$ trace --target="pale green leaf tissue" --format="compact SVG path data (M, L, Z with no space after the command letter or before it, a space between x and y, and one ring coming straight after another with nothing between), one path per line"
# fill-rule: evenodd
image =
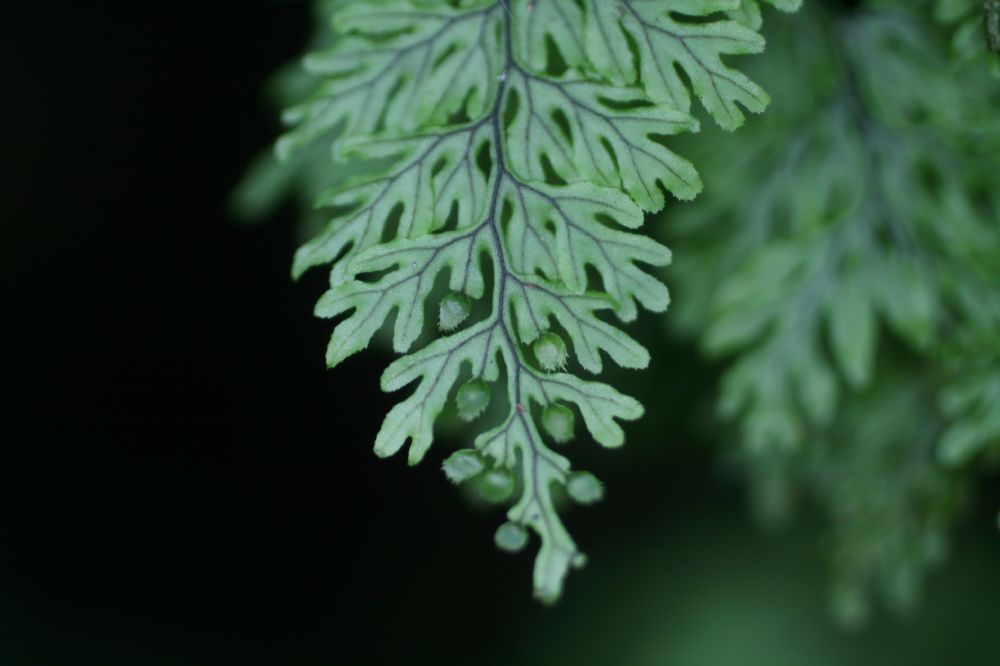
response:
M379 2L340 2L331 8L335 37L330 47L305 59L317 89L284 114L290 129L278 143L278 155L287 160L318 146L334 159L366 168L319 197L331 220L296 253L295 276L317 266L331 266L330 288L315 308L318 316L337 319L326 357L332 367L364 348L392 320L392 347L401 355L381 377L383 390L406 392L385 418L374 448L383 457L406 449L410 464L420 463L432 446L436 419L449 408L481 432L470 448L451 455L443 468L456 483L479 479L494 499L514 501L495 540L502 550L520 551L530 528L540 539L534 577L535 595L548 603L559 597L567 571L585 560L556 512L556 486L583 505L599 500L604 489L592 474L573 471L567 456L554 450L585 432L603 447L620 447L626 438L620 423L643 415L640 403L594 378L609 360L624 368L644 369L650 354L607 315L629 323L644 309L662 313L670 303L667 288L649 270L671 262L670 250L640 232L645 213L662 209L669 196L692 200L703 188L694 166L668 146L670 136L700 130L691 105L696 97L720 126L732 131L769 102L766 92L726 62L726 56L761 52L764 42L758 33L719 12L737 9L738 0L635 0L616 2L561 0L464 1L390 0ZM491 401L505 406L498 419L485 423ZM639 40L638 58L627 47L628 39ZM677 22L677 13L699 19L697 23Z

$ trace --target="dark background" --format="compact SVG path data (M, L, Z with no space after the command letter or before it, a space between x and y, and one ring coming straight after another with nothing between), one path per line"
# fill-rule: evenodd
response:
M927 610L911 620L884 618L860 637L840 633L825 612L825 572L811 518L780 537L761 534L744 516L745 499L713 462L712 446L687 432L713 381L688 348L663 348L632 392L652 408L622 451L609 452L581 443L573 458L608 483L609 500L597 507L568 514L569 527L591 559L586 571L571 575L564 601L552 610L530 599L531 556L509 557L494 550L491 536L503 513L472 508L437 469L448 443L415 470L398 459L377 461L370 446L392 399L377 390L386 354L372 350L329 372L322 360L329 325L310 316L325 279L318 273L294 285L287 275L296 240L291 206L263 226L243 226L230 217L226 200L248 162L277 132L274 115L261 97L262 83L275 68L301 52L311 25L304 2L18 2L5 9L3 122L4 328L8 388L0 556L0 666L298 665L355 663L474 664L552 663L751 664L758 650L770 664L828 663L919 663L992 664L1000 589L1000 540L987 528L994 515L985 508L964 527L950 571L932 581ZM663 335L649 316L635 334L651 347ZM706 640L683 628L703 613ZM700 647L666 656L687 640Z

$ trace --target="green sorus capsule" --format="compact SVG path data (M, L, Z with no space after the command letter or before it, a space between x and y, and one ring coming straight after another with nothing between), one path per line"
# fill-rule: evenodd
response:
M490 388L482 379L473 379L461 386L457 392L455 400L460 418L466 421L474 420L484 411L490 400Z
M444 332L449 332L454 330L463 322L468 318L471 308L469 300L466 295L458 292L452 292L445 296L441 301L439 305L439 310L438 325L440 330Z
M485 473L479 481L479 491L481 495L487 502L500 504L509 500L513 493L515 484L513 475L508 469L500 468L494 468Z
M601 483L598 479L588 472L577 472L570 474L566 484L566 491L572 499L578 503L583 504L592 504L601 500L603 496L603 487Z
M522 550L526 544L528 539L528 535L524 527L516 523L510 522L506 522L499 527L496 532L494 537L497 547L509 553L516 553Z
M551 403L544 408L541 419L544 430L558 443L564 443L570 441L574 435L574 426L575 416L573 410L567 406L557 403Z
M445 460L442 466L444 473L449 480L456 484L464 482L476 476L484 469L485 465L477 452L468 449L464 449L455 452Z
M533 350L536 358L541 368L546 371L550 372L564 368L568 357L566 345L562 338L555 333L547 332L540 336L533 344Z

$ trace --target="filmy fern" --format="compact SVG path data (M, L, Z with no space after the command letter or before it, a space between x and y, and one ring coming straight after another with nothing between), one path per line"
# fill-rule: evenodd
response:
M284 159L318 144L338 159L365 163L370 172L322 195L330 225L296 253L294 275L332 263L331 287L316 306L318 316L338 319L326 356L331 367L366 347L377 331L393 318L393 348L402 356L388 367L380 381L385 391L411 390L387 415L374 445L378 456L391 456L407 446L410 464L421 462L433 442L435 421L453 396L459 415L469 421L494 413L496 422L483 426L472 448L457 452L445 462L445 472L455 482L486 478L494 496L514 498L507 522L496 532L498 546L512 551L524 547L529 528L541 538L534 571L535 594L546 602L558 598L567 570L585 560L557 515L555 494L563 491L581 504L599 499L602 487L591 474L571 471L570 461L553 447L573 437L577 412L592 437L605 448L623 445L624 433L618 421L639 418L643 406L616 389L581 375L601 373L605 355L624 368L645 368L649 353L603 314L631 322L642 308L658 312L668 307L668 290L644 268L670 262L667 248L637 232L645 213L663 208L666 192L686 201L702 189L696 169L668 147L668 136L699 129L690 111L695 96L720 126L733 130L744 121L743 110L762 111L769 99L759 86L723 62L723 56L761 52L764 40L752 28L724 17L723 11L754 17L756 3L733 0L466 0L339 2L333 17L337 37L331 49L307 57L306 68L321 82L315 95L285 114L293 128L277 144ZM439 335L414 352L414 344L429 337L424 304L437 298Z
M701 157L710 180L708 195L672 219L672 242L685 248L674 270L682 296L674 319L713 356L732 358L723 375L718 410L738 427L757 495L778 512L796 487L816 499L833 517L829 550L836 569L835 606L847 620L863 619L871 588L880 588L893 607L912 606L922 572L941 560L947 530L979 468L1000 458L1000 146L1000 91L981 60L953 67L947 55L947 36L930 21L931 3L874 0L848 12L814 7L774 34L759 74L779 100L764 118L734 139L702 137L689 151ZM811 81L809 96L794 94L803 81Z
M935 0L934 15L938 20L956 26L952 39L952 49L961 61L965 62L986 60L993 76L1000 77L1000 0Z

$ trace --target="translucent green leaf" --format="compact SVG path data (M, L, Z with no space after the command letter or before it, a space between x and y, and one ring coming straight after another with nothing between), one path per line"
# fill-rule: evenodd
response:
M770 22L769 47L753 76L775 94L775 104L753 129L733 137L711 133L676 145L701 166L709 187L696 206L672 211L667 224L672 244L683 249L671 273L682 296L671 320L722 363L718 410L736 428L736 448L761 502L788 508L799 495L826 508L830 518L824 550L835 573L834 605L843 621L863 622L877 594L895 611L910 610L919 597L921 579L944 558L950 531L977 476L1000 460L1000 362L1000 193L996 176L1000 171L1000 92L984 67L953 63L923 3L882 0L865 4L864 11L842 13L822 3L809 3L802 16ZM981 10L982 2L951 0L958 15ZM755 12L747 1L734 11Z
M285 114L290 128L277 146L282 158L320 149L309 165L366 166L362 173L337 185L318 200L330 222L296 253L293 275L330 264L330 286L315 308L318 316L336 320L326 357L332 367L369 345L379 331L392 325L392 347L400 356L383 372L381 388L404 393L385 418L374 445L379 457L406 450L410 464L421 462L432 446L436 421L448 406L479 432L472 449L452 454L443 466L452 481L467 481L491 502L513 502L496 542L508 551L522 548L529 528L541 537L534 572L535 595L554 602L569 568L582 566L584 558L561 523L554 497L560 486L583 503L595 500L601 485L590 475L573 475L569 460L551 450L541 433L559 444L584 431L603 447L620 447L626 438L620 422L640 418L643 406L609 385L577 375L603 372L607 358L623 368L646 368L650 354L621 328L643 309L660 312L670 304L667 289L649 270L671 262L670 250L640 232L645 212L663 208L668 194L685 201L699 193L702 184L692 164L672 150L676 135L698 131L678 65L718 121L732 129L743 119L736 105L760 111L766 97L750 81L721 62L720 55L758 52L764 43L757 33L711 15L734 4L703 1L624 2L618 19L605 15L609 4L568 0L384 0L338 2L331 46L305 60L317 92ZM656 31L657 43L617 77L606 66L628 42L622 29ZM606 51L591 42L593 32L610 26L619 37ZM709 19L701 24L673 22L671 10ZM585 427L574 433L577 412Z
M671 12L700 17L738 8L739 0L678 0L671 2L656 0L634 0L618 2L587 0L588 14L587 37L588 53L597 70L617 84L630 84L640 80L651 99L688 112L691 104L691 92L677 70L682 68L690 82L694 93L721 127L732 130L742 125L744 118L740 106L752 112L762 112L770 101L766 92L742 73L726 65L720 57L724 55L758 53L764 49L764 39L753 30L733 21L681 22L671 16ZM632 43L639 57L633 57Z

